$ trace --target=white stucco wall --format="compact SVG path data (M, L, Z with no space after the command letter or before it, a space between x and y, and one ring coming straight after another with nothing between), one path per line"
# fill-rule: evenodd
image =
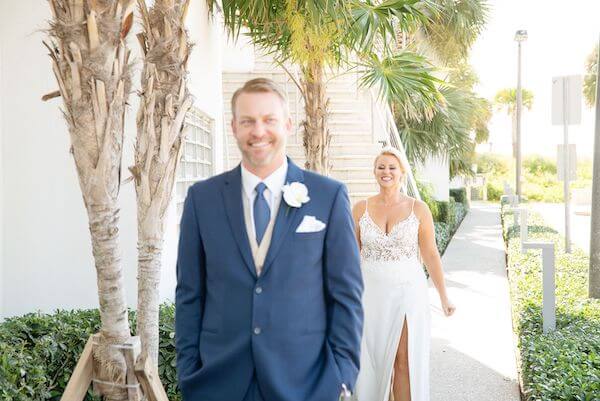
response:
M428 183L432 186L434 198L441 201L449 201L449 166L447 161L440 158L434 158L430 157L424 165L420 165L416 167L417 175L417 180Z
M232 37L225 33L222 38L222 46L223 50L222 54L223 72L253 72L255 59L254 46L248 37L241 34L236 38Z
M38 310L49 312L57 308L84 308L97 307L96 275L94 267L86 215L72 158L69 152L69 140L66 125L59 110L61 98L42 103L41 96L56 89L49 58L41 42L49 11L46 2L21 1L4 1L0 3L0 23L3 41L0 62L0 105L2 144L0 148L2 156L1 172L4 179L0 187L3 230L0 269L5 274L0 282L1 316L11 316ZM222 124L220 30L209 25L204 2L192 2L187 21L192 39L196 46L190 60L190 88L196 99L195 105L214 118L216 126L215 155L222 156ZM134 308L136 304L137 237L134 188L131 183L122 187L119 199L121 210L120 230L122 255L128 304ZM172 204L166 227L162 280L160 290L162 299L172 298L174 293L177 234L177 217ZM127 118L123 159L124 177L129 176L126 168L133 163L133 144L135 136L135 114L139 102L136 93L131 93ZM139 47L133 31L129 36L134 59L140 60ZM141 65L137 63L133 89L138 89ZM218 170L222 164L222 157L214 157ZM10 94L10 102L6 101L6 94Z

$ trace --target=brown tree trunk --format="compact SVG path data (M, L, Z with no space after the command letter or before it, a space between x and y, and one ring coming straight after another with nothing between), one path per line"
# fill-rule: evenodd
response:
M144 54L144 65L140 107L137 117L137 134L135 164L130 170L135 178L138 212L138 281L137 334L141 339L143 351L147 351L154 365L158 366L159 328L159 286L164 230L164 221L167 208L170 202L174 184L176 168L179 161L183 135L182 129L185 117L192 103L186 84L186 69L190 46L184 26L189 0L156 0L149 11L144 0L137 0L142 16L143 32L138 35Z
M102 324L100 332L99 343L94 355L99 367L97 376L100 380L124 383L125 363L122 354L114 345L121 344L131 337L123 284L122 269L118 244L118 223L119 209L117 204L120 182L125 106L130 87L129 51L123 42L133 22L132 1L117 1L49 0L52 16L49 29L50 43L45 43L52 59L52 66L63 101L63 112L68 125L71 142L71 148L88 217L97 277L100 316ZM106 400L120 400L127 396L127 392L117 388L112 392L104 395Z
M305 120L303 124L304 131L303 136L303 142L306 158L305 168L317 172L324 175L328 175L330 170L329 157L329 147L331 138L328 127L328 110L329 100L326 93L326 86L324 80L324 72L323 65L319 63L313 63L301 68L302 76L300 82L304 95L305 105Z

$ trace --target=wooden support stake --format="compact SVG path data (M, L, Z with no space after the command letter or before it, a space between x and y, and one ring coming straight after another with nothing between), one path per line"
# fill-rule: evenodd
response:
M125 344L125 348L123 350L127 366L127 385L134 386L139 384L135 372L135 364L141 352L141 344L139 336L129 338L131 339ZM142 396L140 386L136 387L128 387L128 401L142 401Z
M76 366L64 392L61 398L61 401L79 401L83 400L92 381L93 365L93 336L90 336L86 344L79 360Z
M121 385L126 384L128 388L128 401L142 401L146 399L150 401L169 401L158 374L151 360L145 354L141 354L141 344L139 336L135 336L122 345L127 367L126 383L117 383ZM112 387L111 383L104 383L93 381L95 375L94 369L96 365L93 357L93 349L99 341L94 333L88 340L60 401L83 401L92 382L95 391L100 395Z
M168 401L167 395L163 387L158 374L155 369L152 360L148 357L147 353L143 353L136 362L135 371L137 377L142 386L144 393L149 401Z

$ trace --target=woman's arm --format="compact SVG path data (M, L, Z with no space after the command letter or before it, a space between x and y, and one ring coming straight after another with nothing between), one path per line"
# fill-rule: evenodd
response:
M435 239L435 230L432 215L426 203L420 201L416 201L414 211L420 221L419 232L419 247L421 256L434 285L438 292L444 313L448 316L453 314L455 307L450 301L448 297L441 260L437 247Z
M360 231L360 227L359 223L360 219L364 213L365 211L366 205L366 201L362 200L361 200L354 205L352 212L354 222L356 238L359 246L359 249L361 249Z

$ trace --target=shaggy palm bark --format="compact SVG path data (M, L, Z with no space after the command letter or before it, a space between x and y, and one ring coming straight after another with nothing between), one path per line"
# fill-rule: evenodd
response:
M137 140L135 150L135 165L129 169L135 178L138 212L138 287L137 332L141 339L143 351L148 353L156 366L158 362L159 330L159 286L165 214L170 201L182 143L184 118L192 103L186 84L186 67L190 47L184 26L189 0L157 0L149 11L143 0L138 0L144 31L138 35L144 54L144 64L140 107L137 117Z
M329 159L329 147L331 138L328 126L328 110L329 100L326 93L326 85L324 81L324 76L323 65L316 63L311 63L306 66L301 68L302 75L300 82L301 90L304 96L305 120L303 124L304 131L303 136L303 143L305 151L306 160L305 167L310 170L314 171L327 176L330 170Z
M63 113L68 125L71 142L71 148L88 217L97 277L101 323L100 342L94 349L94 358L99 364L98 379L123 383L126 365L121 352L111 345L124 343L130 336L121 262L118 246L118 227L119 211L117 199L119 193L125 107L130 86L129 51L123 43L133 21L132 2L99 0L85 2L81 0L49 0L52 13L49 32L50 43L44 43L50 51L53 70L59 86L59 94L63 100ZM119 389L104 394L108 400L122 399L128 395Z

